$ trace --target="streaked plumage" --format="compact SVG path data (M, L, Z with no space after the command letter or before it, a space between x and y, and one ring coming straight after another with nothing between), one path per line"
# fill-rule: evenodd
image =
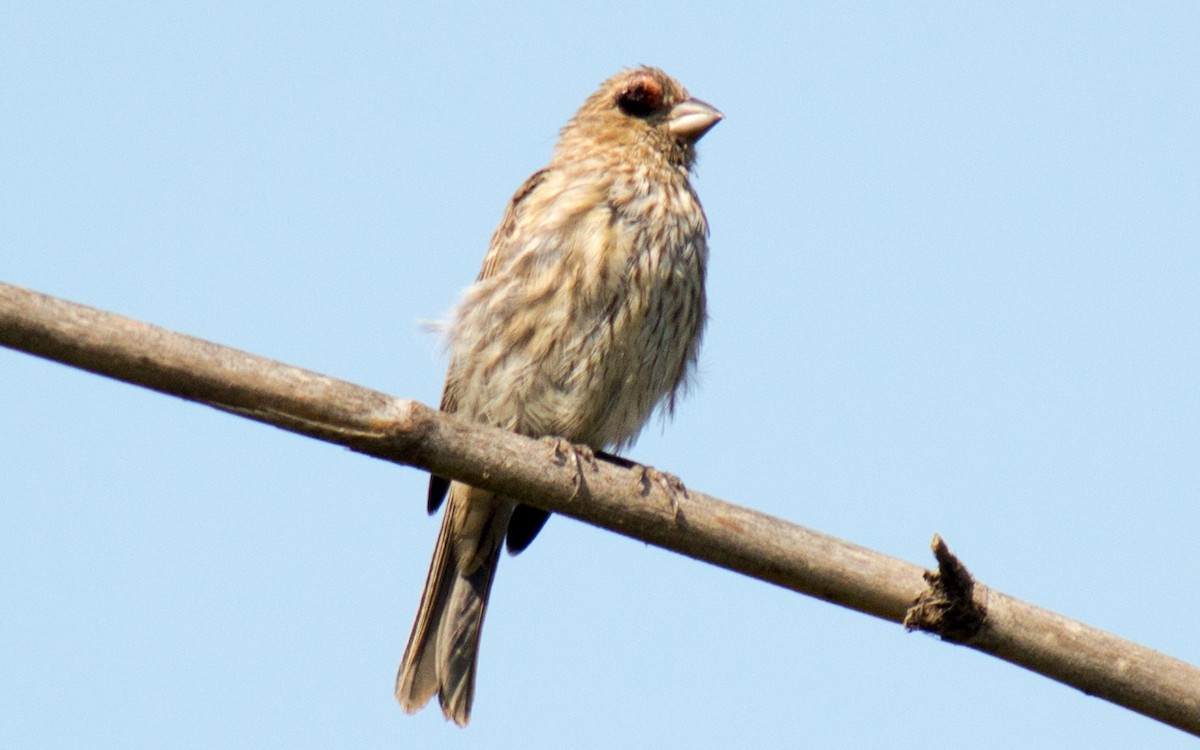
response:
M632 442L658 406L671 409L695 362L705 319L706 218L689 181L695 142L722 117L715 109L690 97L678 83L657 68L639 68L613 76L590 97L563 130L549 166L531 176L515 194L492 240L477 282L467 290L450 327L450 362L441 409L533 437L556 436L597 449L620 449ZM465 726L472 702L480 627L505 534L511 552L525 548L545 522L544 512L468 486L431 477L429 505L435 511L449 486L449 500L417 618L397 679L397 696L405 711L417 711L437 692L446 717Z

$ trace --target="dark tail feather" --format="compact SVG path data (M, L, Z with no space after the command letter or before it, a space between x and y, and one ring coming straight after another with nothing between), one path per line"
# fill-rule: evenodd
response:
M440 704L445 716L461 726L467 725L474 694L480 636L491 587L494 580L500 551L498 546L489 559L469 576L456 576L450 589L446 609L439 628L437 650L437 661L442 667L439 689Z
M515 555L525 550L538 534L550 516L550 512L531 506L519 504L514 511L508 527L506 545L509 553Z

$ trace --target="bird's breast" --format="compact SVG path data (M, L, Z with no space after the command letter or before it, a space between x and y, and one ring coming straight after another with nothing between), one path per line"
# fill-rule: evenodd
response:
M562 202L540 213L548 223L528 230L529 242L496 278L481 280L469 294L456 325L451 373L459 387L461 408L477 419L532 435L557 435L598 448L627 444L638 434L657 406L681 387L695 358L704 319L704 285L707 229L700 206L687 183L657 182L635 174L583 200L586 190L565 190L558 195Z

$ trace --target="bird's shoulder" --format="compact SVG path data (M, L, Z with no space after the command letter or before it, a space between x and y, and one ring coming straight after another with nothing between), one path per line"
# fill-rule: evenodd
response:
M522 223L521 218L528 208L531 196L546 183L550 173L550 168L543 168L530 176L517 190L509 201L502 219L493 235L477 281L481 281L494 275L503 262L511 253L519 228Z

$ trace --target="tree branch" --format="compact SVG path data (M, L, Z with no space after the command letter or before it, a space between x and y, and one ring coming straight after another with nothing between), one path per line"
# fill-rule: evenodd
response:
M937 633L947 640L993 655L1200 737L1200 669L985 587L935 538L939 573L691 490L673 497L660 483L647 481L644 470L601 460L579 461L548 443L483 426L346 382L0 282L0 345L210 406L390 461L450 477L777 585L917 629Z

